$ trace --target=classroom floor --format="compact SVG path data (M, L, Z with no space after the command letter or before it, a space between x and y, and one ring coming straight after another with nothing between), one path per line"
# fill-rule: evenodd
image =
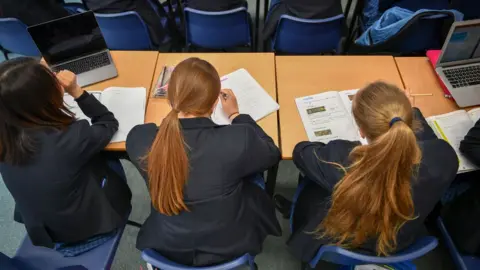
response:
M265 270L284 270L299 269L300 263L287 251L285 243L289 235L288 221L283 219L278 215L284 233L282 237L268 237L264 245L264 249L262 253L256 257L256 262L260 269ZM16 250L25 234L25 230L23 226L13 221L13 214L14 202L3 182L0 176L0 251L10 256L14 255ZM144 181L138 172L129 161L123 162L129 185L133 194L133 210L129 219L142 223L148 215L150 210L149 196ZM146 269L144 264L140 257L140 253L135 247L136 237L139 229L127 225L115 257L113 269ZM276 192L291 198L295 190L298 176L298 171L292 161L282 161L279 170ZM425 256L415 262L419 270L450 270L455 269L447 252L441 244L437 249ZM335 265L321 262L317 269L338 269ZM249 7L251 14L254 14L255 0L249 0ZM346 0L341 0L344 5ZM260 14L262 19L264 14ZM261 4L263 8L263 0Z

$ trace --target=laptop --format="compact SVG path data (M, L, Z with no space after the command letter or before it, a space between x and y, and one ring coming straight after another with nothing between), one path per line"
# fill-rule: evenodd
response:
M117 76L117 71L114 64L93 12L89 11L58 19L29 27L28 30L46 62L50 66L53 71L68 70L77 75L77 82L80 86L84 86L99 82L108 79L113 78Z
M452 25L449 33L443 46L442 51L436 66L436 72L450 92L459 107L466 107L480 104L480 20L469 20L471 21L456 22Z

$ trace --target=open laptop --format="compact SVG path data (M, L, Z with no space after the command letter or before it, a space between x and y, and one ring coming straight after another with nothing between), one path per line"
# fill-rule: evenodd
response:
M436 71L443 82L448 89L458 105L458 106L463 107L471 106L480 104L480 20L469 20L471 21L456 22L452 25L442 50L440 57L436 65Z
M39 24L28 28L29 32L36 44L45 60L54 71L67 70L71 71L77 75L77 81L80 86L84 86L115 77L117 76L117 72L111 56L94 15L93 12L90 11Z

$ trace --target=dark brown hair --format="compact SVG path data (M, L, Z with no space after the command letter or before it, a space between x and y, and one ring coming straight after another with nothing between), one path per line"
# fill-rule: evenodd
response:
M7 61L0 65L0 162L3 162L14 165L24 165L35 151L37 144L31 133L27 132L27 129L34 129L44 127L48 127L60 130L64 129L74 121L74 114L68 110L63 101L63 91L55 75L46 67L40 64L37 59L23 57Z
M353 101L352 111L356 122L369 140L369 145L356 146L350 154L352 165L343 171L347 172L342 180L335 185L332 197L332 204L327 215L316 231L321 237L325 236L335 239L336 244L356 248L372 238L377 238L376 250L379 255L386 255L395 250L397 243L397 234L400 228L408 221L414 219L414 208L411 190L411 181L421 160L421 152L416 140L414 130L418 125L414 120L410 102L404 92L395 86L381 82L375 82L360 90L356 95ZM398 117L402 120L389 124L394 117Z
M156 210L165 215L177 215L182 211L188 210L184 200L183 192L189 173L189 163L185 144L178 117L179 112L191 115L204 115L212 112L212 108L219 96L221 84L218 73L210 63L197 58L189 58L178 64L173 71L169 84L167 97L171 105L172 109L162 122L158 133L147 157L148 168L149 188L152 203Z

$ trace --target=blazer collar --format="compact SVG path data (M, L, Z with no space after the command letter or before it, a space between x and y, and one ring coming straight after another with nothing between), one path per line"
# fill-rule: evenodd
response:
M183 129L187 129L204 128L214 127L218 127L220 126L216 124L209 118L203 117L199 117L197 118L184 118L180 119L180 123Z

